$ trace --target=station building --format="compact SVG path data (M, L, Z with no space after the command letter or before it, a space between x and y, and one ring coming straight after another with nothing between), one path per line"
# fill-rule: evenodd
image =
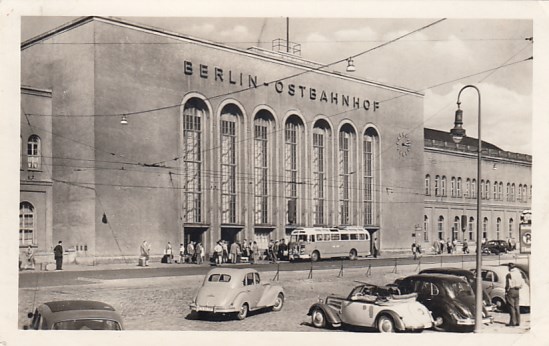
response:
M20 249L32 245L39 256L50 259L53 246L61 239L69 252L68 261L91 263L136 257L143 239L151 243L153 254L161 255L168 241L176 250L181 242L200 241L209 255L217 241L256 240L261 248L266 248L269 240L287 238L296 227L347 225L360 225L369 230L382 252L407 250L419 227L425 227L425 242L438 236L433 226L440 214L444 218L443 237L448 236L453 215L469 214L472 200L425 193L426 175L433 177L429 184L437 182L435 176L460 177L464 182L475 174L474 153L460 147L450 147L432 131L423 128L423 94L410 90L354 77L292 55L255 48L243 50L114 18L84 17L21 43L22 64ZM497 171L507 177L490 177L490 181L515 183L522 196L531 195L530 175L531 158L498 151L492 159L510 168ZM502 226L531 200L512 203L510 210L504 200L495 200L489 222L501 218ZM450 156L460 171L454 171L445 163ZM526 193L517 186L528 186Z

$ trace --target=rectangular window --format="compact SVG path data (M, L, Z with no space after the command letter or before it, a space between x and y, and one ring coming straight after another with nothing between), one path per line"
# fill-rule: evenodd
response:
M33 245L34 243L33 235L34 235L33 228L34 230L34 218L31 212L27 213L24 212L20 213L19 232L19 245Z
M183 182L184 199L183 203L184 207L184 221L191 223L198 223L202 221L202 212L201 208L202 194L202 179L201 174L202 166L201 143L201 122L200 111L196 109L186 109L183 117L184 121L184 128L183 159L184 163Z

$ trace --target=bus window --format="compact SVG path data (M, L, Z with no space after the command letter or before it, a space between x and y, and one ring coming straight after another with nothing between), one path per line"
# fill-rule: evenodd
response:
M309 235L309 241L311 242L315 242L315 235Z
M323 241L323 235L321 234L317 234L316 236L316 240L319 241Z
M358 239L358 235L356 233L352 233L351 235L350 233L350 239L352 240L356 240Z
M349 234L341 234L341 240L349 240Z
M340 240L340 235L338 234L331 234L331 240Z
M366 240L366 234L362 233L360 233L359 236L359 240Z

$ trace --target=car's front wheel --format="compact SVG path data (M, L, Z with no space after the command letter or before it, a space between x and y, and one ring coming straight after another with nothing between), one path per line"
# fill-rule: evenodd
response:
M247 316L249 311L249 307L247 303L243 303L239 310L237 314L237 318L240 320L244 320Z
M317 328L325 328L326 326L326 316L323 310L319 308L315 308L317 309L314 309L311 315L311 320L313 325Z
M318 251L314 251L311 255L311 261L314 262L318 261L320 258L320 253Z
M357 258L357 251L355 249L351 249L349 255L349 259L352 260L356 260Z
M380 315L377 321L377 328L380 333L390 333L395 332L395 325L393 320L390 316L386 315Z
M492 302L495 306L496 311L499 311L504 312L507 310L507 306L505 302L502 298L496 297L495 296L492 300Z
M284 304L284 297L283 293L279 293L276 299L275 300L273 307L273 311L280 311L282 308Z

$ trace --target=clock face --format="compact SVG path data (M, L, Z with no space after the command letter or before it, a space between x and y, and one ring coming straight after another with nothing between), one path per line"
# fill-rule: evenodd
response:
M411 147L412 143L410 139L408 134L407 134L403 132L397 136L396 145L397 151L399 155L403 157L407 155L411 151Z

